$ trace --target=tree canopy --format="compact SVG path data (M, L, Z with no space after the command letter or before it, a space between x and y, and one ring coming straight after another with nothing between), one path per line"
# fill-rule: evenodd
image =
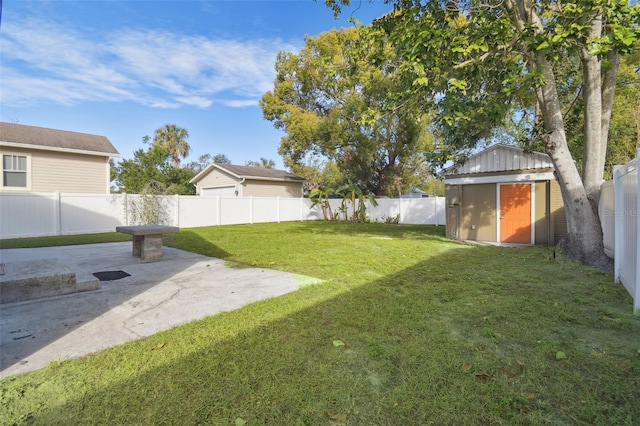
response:
M174 124L167 124L155 130L154 138L153 141L154 145L160 146L165 148L169 151L174 167L180 167L180 158L185 158L189 155L190 147L186 140L189 138L189 131Z
M420 99L425 108L435 108L434 120L448 148L443 158L455 158L454 154L467 153L505 127L507 120L518 115L531 114L530 131L523 144L540 143L553 162L564 200L568 230L565 248L571 256L586 263L603 267L609 264L603 253L602 233L595 209L603 176L611 116L621 55L627 54L638 47L640 5L622 0L583 0L568 2L529 0L478 1L395 0L394 11L378 19L364 38L373 46L383 43L392 45L399 60L404 89ZM581 132L582 166L580 171L571 153L568 118L577 98L582 102L582 128ZM336 11L348 1L325 0ZM377 61L378 67L385 62L383 57Z
M265 118L273 122L275 127L285 131L279 150L287 166L294 169L319 163L333 162L348 179L367 193L392 195L415 186L427 173L423 154L431 149L433 140L427 129L428 117L416 103L401 103L401 86L394 72L394 54L388 45L382 45L376 53L379 58L385 58L385 67L373 66L357 47L360 28L329 31L316 37L307 37L305 46L298 54L281 52L277 56L274 90L263 95L260 103Z

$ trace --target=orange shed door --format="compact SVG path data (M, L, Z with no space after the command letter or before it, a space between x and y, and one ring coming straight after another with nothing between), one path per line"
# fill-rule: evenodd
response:
M520 243L531 243L531 184L505 184L500 186L500 240L503 242Z

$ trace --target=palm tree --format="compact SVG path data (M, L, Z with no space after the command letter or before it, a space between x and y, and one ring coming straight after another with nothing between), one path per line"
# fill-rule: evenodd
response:
M186 140L189 136L189 131L174 124L167 124L155 131L154 140L154 145L160 146L168 149L173 161L173 166L177 168L180 164L180 158L186 158L190 151L190 147Z
M263 168L272 169L275 167L275 162L274 160L265 158L266 157L261 157L259 162L253 161L247 161L246 164L247 166Z

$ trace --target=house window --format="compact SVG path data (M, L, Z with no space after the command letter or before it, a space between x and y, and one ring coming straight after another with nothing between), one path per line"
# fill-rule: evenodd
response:
M27 157L18 155L3 155L3 187L18 187L27 188Z

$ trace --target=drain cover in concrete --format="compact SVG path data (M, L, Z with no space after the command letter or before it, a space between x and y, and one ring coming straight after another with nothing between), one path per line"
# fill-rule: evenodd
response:
M121 279L129 276L131 275L121 270L117 270L119 271L110 271L96 272L92 274L100 281L111 281Z

